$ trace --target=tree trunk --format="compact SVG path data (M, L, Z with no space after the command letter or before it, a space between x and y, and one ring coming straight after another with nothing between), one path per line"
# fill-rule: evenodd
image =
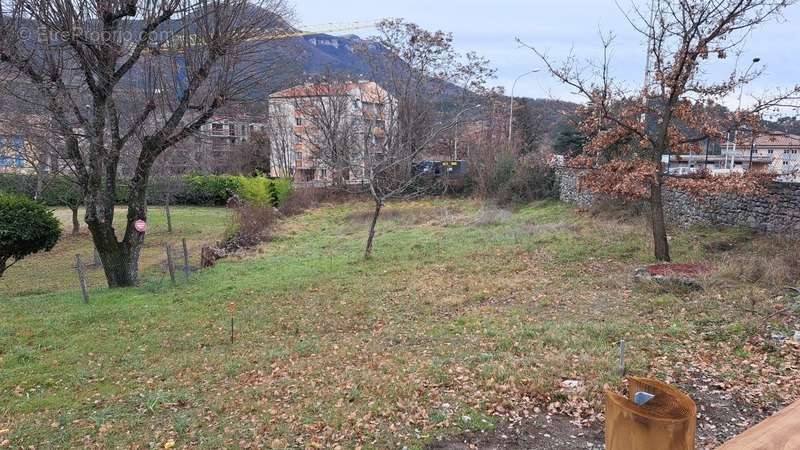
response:
M114 227L107 223L88 223L97 252L100 256L109 288L114 288L135 286L138 280L138 262L140 250L140 245L133 246L125 242L118 242L114 232Z
M376 226L382 206L382 202L378 201L375 201L375 207L373 216L370 227L369 232L364 258L368 260L371 256L373 247L373 243L376 229Z
M43 183L41 171L37 169L36 172L36 183L34 197L35 200L39 200L41 198L41 194L43 189Z
M80 233L80 223L78 214L78 210L79 206L77 205L70 205L69 207L71 211L72 215L72 227L71 236L78 236Z
M662 190L662 176L660 168L651 187L651 196L650 200L652 227L655 257L657 261L669 262L671 260L669 252L669 246L667 238L663 207Z
M138 183L132 183L128 198L128 208L124 239L118 241L113 224L114 218L114 207L113 186L97 196L87 196L85 203L87 210L86 221L97 251L101 259L109 288L131 287L136 285L138 281L138 262L145 235L135 230L134 223L138 220L146 220L146 195L147 178L140 178Z

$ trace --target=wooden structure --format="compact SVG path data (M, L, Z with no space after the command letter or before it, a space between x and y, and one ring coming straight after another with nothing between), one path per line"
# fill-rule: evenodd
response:
M606 450L691 450L695 449L696 407L694 401L681 391L665 383L655 380L631 377L629 386L630 398L625 397L609 389L606 389ZM645 392L656 395L653 399L641 406L636 404L633 399L636 392Z
M729 441L717 450L793 450L800 449L800 399L793 404Z

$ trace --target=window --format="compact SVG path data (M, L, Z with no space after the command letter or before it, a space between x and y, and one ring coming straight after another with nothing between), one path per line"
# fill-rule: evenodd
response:
M772 155L774 152L774 150L773 149L769 149L768 152L768 154Z
M221 134L223 131L223 125L219 123L213 123L211 129L212 129L212 133L217 134Z
M302 118L300 117L296 117L296 125L298 126L302 126Z

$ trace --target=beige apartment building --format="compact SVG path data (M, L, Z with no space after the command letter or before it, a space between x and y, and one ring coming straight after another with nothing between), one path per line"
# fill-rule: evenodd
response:
M290 177L300 182L317 182L324 183L332 181L333 171L328 159L322 156L325 152L324 122L338 121L345 124L340 133L354 133L350 137L342 140L348 148L347 174L342 175L346 180L357 183L363 179L364 162L363 153L364 144L381 149L385 138L386 120L390 110L389 104L393 100L386 90L373 81L350 81L330 83L308 83L283 90L270 95L268 129L273 164L271 175L278 177ZM336 119L333 115L341 115Z
M753 144L753 150L754 156L765 158L770 161L769 170L775 173L796 181L800 181L800 136L786 133L774 132L761 135L756 138Z

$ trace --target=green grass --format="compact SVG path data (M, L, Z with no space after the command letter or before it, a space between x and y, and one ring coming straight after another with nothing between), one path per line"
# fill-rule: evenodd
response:
M87 265L86 273L90 289L106 287L102 268L93 266L94 248L84 223L80 236L63 236L52 252L36 254L22 260L7 271L0 280L0 299L4 296L26 296L48 294L78 289L78 278L75 270L76 254L80 254L83 263ZM186 238L192 266L198 266L200 249L203 244L213 243L221 238L228 224L228 211L223 208L171 207L173 234L167 233L166 216L162 208L152 207L148 214L148 232L140 259L140 268L143 285L163 283L166 264L165 243L171 243L177 261L182 264L181 239ZM72 230L69 209L60 208L55 211L57 216L64 224L64 230ZM118 208L116 212L121 228L116 230L119 236L124 232L124 219L126 212L124 208ZM82 221L83 210L79 214Z
M650 260L647 232L643 225L587 218L556 202L535 203L514 213L511 219L481 226L476 221L481 205L473 201L438 200L391 204L380 226L373 260L361 260L369 205L356 203L318 209L284 222L273 240L245 259L223 261L174 287L159 281L158 264L150 266L141 287L119 290L95 289L90 305L83 305L70 275L44 285L42 294L29 292L44 269L61 267L43 254L13 268L0 301L0 426L11 445L47 448L97 445L101 447L162 446L171 439L179 446L214 448L283 443L299 448L339 444L346 448L419 447L437 435L495 427L507 411L563 398L558 385L563 378L579 378L587 384L586 397L596 404L603 383L617 384L616 341L627 340L629 371L640 374L664 372L658 357L671 364L686 356L676 350L711 345L703 336L742 339L754 333L731 300L740 294L741 282L686 296L632 290L629 277L633 268ZM224 209L175 209L176 236L187 235L197 244L217 239L227 224ZM704 254L694 235L673 235L673 253L678 261L704 257L722 265L721 257ZM154 254L165 237L158 213L150 212L155 232L148 238ZM738 346L720 363L759 357L759 351ZM234 342L230 340L230 318L234 318ZM700 240L720 238L710 230ZM71 247L54 255L74 253Z

